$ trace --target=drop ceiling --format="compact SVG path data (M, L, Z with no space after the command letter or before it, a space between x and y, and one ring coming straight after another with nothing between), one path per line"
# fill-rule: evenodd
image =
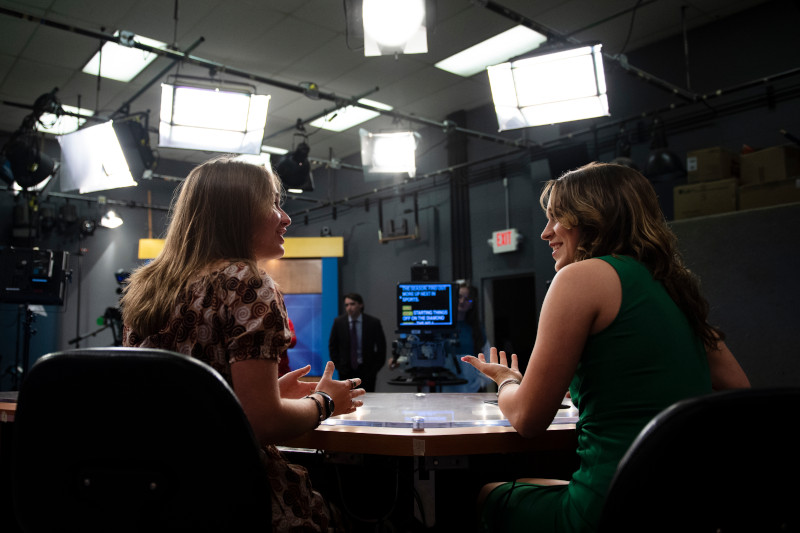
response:
M110 35L117 30L124 30L172 44L181 52L196 43L191 56L255 76L259 81L249 81L221 70L216 74L232 81L253 83L260 93L272 95L264 144L291 150L297 142L294 125L337 107L333 100L309 98L300 91L281 88L313 81L324 94L347 100L363 96L393 106L400 114L440 123L453 111L474 109L492 102L485 72L465 79L433 67L436 62L517 24L512 19L486 8L479 0L437 0L435 22L429 29L427 54L366 57L346 25L345 2L337 0L197 0L177 2L165 0L0 0L0 132L14 132L31 109L23 108L54 88L61 103L95 110L99 116L109 116L149 84L153 84L130 102L130 113L149 112L152 145L159 157L196 163L208 158L211 153L157 148L157 125L161 83L170 74L209 76L209 69L191 62L172 65L168 57L160 57L129 83L97 78L80 70L101 44L95 33ZM682 32L682 19L690 29L758 5L758 0L500 0L496 3L555 31L581 41L601 41L607 53L627 52ZM394 118L384 115L338 134L306 126L313 157L344 159L359 152L358 127L381 132L393 126ZM39 18L76 28L72 31L38 22ZM503 135L514 139L520 132L507 132Z

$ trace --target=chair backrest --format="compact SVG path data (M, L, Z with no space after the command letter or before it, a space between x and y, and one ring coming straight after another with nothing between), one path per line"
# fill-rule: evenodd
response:
M800 388L727 390L679 402L656 416L641 432L619 464L609 489L598 531L620 533L637 531L772 532L797 531L799 527L800 482L793 417L800 409Z
M270 489L257 441L234 393L217 372L200 361L167 350L120 348L79 349L46 355L35 363L20 388L15 423L13 486L16 517L24 532L81 531L218 531L269 530L271 519Z

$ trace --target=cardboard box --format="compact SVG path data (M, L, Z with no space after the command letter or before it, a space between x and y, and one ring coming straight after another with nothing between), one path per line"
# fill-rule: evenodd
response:
M712 147L704 149L691 151L687 153L687 159L686 163L688 182L691 183L714 181L739 177L740 165L739 155L731 151L721 147Z
M673 191L674 197L674 220L684 219L733 211L737 209L737 197L738 187L736 178L676 186Z
M786 180L795 177L800 177L800 147L793 145L783 145L769 148L741 156L741 185L753 185Z
M741 186L739 192L739 205L741 210L799 202L800 204L800 178L792 179L758 185Z

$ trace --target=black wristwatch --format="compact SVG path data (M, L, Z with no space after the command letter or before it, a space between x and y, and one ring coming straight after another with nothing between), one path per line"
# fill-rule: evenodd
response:
M325 413L325 420L333 415L335 407L334 402L330 395L322 391L318 390L311 394L317 394L324 399Z
M308 395L304 398L314 401L317 408L318 414L317 422L315 426L315 430L325 418L324 407L323 409L322 403L319 399L312 395Z

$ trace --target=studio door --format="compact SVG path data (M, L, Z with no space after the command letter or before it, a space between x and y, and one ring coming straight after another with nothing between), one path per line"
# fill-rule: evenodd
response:
M536 302L535 276L531 274L518 275L482 279L482 293L484 322L490 342L499 349L505 350L508 354L517 353L522 372L526 367L535 341L538 321Z

